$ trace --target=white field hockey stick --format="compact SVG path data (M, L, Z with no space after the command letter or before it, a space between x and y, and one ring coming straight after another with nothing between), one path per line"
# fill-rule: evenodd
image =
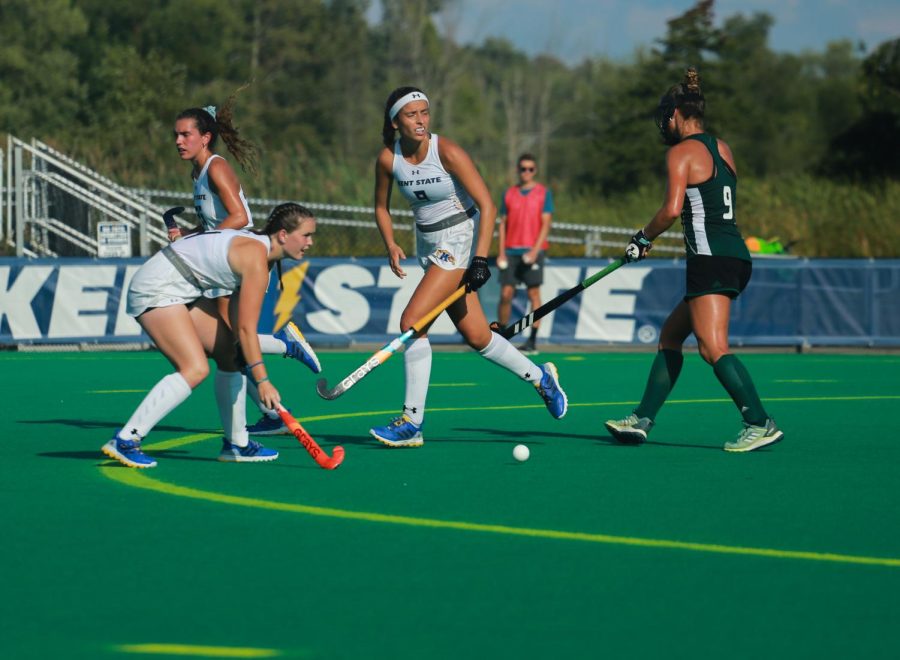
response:
M450 305L463 296L466 290L466 286L461 286L429 312L415 322L407 331L384 346L375 353L362 365L333 388L328 387L326 379L319 379L317 383L317 391L320 396L328 400L332 400L340 396L401 349L414 337L418 334Z

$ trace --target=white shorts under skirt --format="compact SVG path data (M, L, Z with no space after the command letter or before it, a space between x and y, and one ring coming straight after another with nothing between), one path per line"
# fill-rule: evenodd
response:
M466 269L469 265L474 249L479 217L477 213L473 218L469 218L458 224L448 228L432 232L426 232L416 229L416 252L419 263L424 270L432 263L445 270Z
M141 266L131 280L127 296L127 313L131 316L136 317L151 308L191 303L203 296L203 291L187 281L164 255L157 253Z

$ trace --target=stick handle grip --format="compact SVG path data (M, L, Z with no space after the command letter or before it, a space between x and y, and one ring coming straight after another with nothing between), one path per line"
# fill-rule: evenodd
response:
M587 288L596 282L617 269L622 266L625 262L624 258L620 257L615 260L602 270L592 276L583 280L582 284L584 288Z

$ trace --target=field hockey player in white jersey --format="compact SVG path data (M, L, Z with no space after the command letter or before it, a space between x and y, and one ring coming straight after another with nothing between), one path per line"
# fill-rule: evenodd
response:
M236 173L224 158L213 151L220 136L231 153L244 170L255 171L256 147L241 136L232 123L234 95L220 109L210 106L186 109L177 116L174 130L176 147L182 160L188 160L193 164L192 173L195 211L201 223L193 232L215 229L245 229L253 226L251 213ZM295 324L290 321L273 335L260 335L259 339L263 353L280 355L297 359L315 373L321 372L321 365L314 351ZM247 391L261 412L261 419L247 428L250 433L256 435L288 434L289 431L276 412L262 404L255 388L251 386ZM228 291L217 290L205 292L206 297L217 298L222 317L228 320ZM185 234L179 229L170 230L170 240L176 240Z
M407 277L400 263L407 256L395 240L390 210L391 192L395 183L415 214L417 258L425 272L401 316L401 332L405 331L462 285L466 286L466 295L449 306L446 311L466 342L483 356L534 385L553 417L559 419L567 412L567 398L559 384L556 367L550 362L539 366L523 355L507 340L491 331L476 292L490 277L487 259L496 217L496 209L486 185L467 153L455 143L430 132L430 103L421 89L401 86L390 94L385 105L383 131L384 147L377 157L375 181L375 209L376 221L387 249L390 267L396 277ZM370 433L380 442L391 447L416 447L424 444L422 430L432 359L432 350L425 327L405 352L406 393L402 413L388 424L370 429Z
M275 207L262 231L215 230L193 234L162 249L141 266L132 279L127 296L127 313L135 318L176 370L161 379L150 391L120 430L102 448L103 453L129 467L152 468L158 463L142 452L141 441L167 414L184 401L209 373L208 355L217 363L214 390L225 436L218 460L233 462L275 461L279 453L250 439L246 429L245 372L258 389L261 400L270 409L280 404L281 396L268 377L256 331L272 265L286 257L299 260L312 244L317 221L308 209L289 202ZM229 303L230 325L222 319L215 301L203 294L218 287L234 292Z

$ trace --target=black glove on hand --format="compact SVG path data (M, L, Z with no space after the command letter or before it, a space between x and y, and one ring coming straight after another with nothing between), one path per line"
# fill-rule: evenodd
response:
M477 256L473 257L470 265L466 272L464 279L467 292L475 292L491 278L491 274L486 257Z
M652 247L651 241L647 238L641 229L631 238L629 243L626 247L624 257L627 263L643 260Z

